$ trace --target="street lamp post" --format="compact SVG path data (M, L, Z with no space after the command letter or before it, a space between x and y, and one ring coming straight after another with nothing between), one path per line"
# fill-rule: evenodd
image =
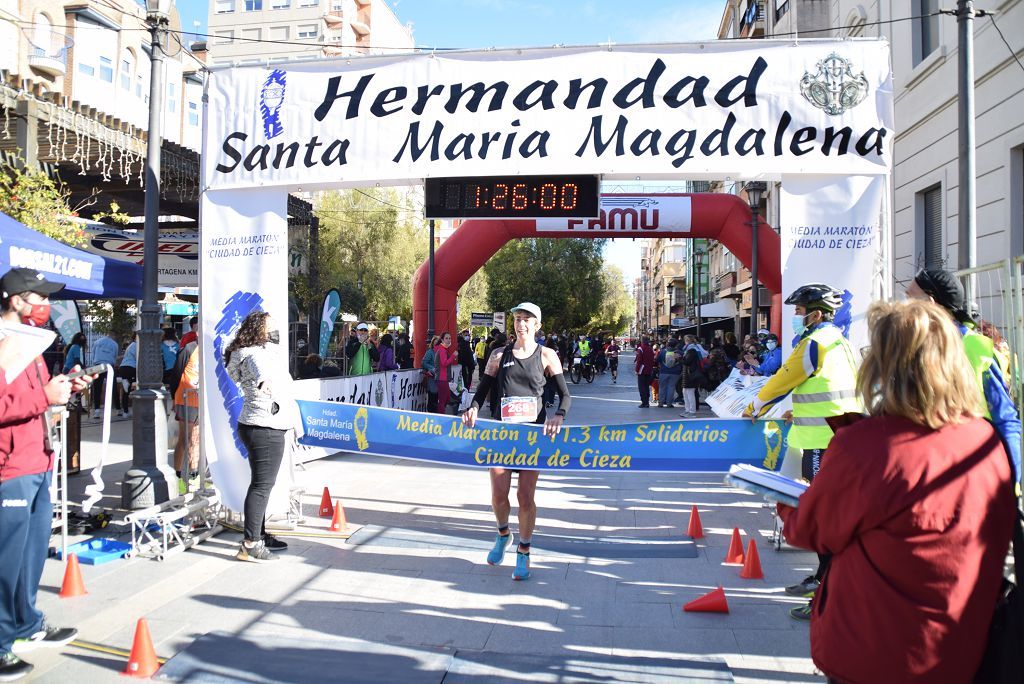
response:
M762 181L751 181L746 184L745 189L752 216L751 223L752 228L751 251L751 315L750 332L755 335L758 328L759 314L758 243L760 201L763 194L767 189L767 184Z
M162 381L164 367L161 350L160 309L157 299L161 133L164 97L164 55L161 40L168 35L168 22L173 0L146 0L147 18L151 39L151 73L146 167L145 171L143 292L138 339L137 375L138 387L131 395L133 411L133 466L125 473L122 486L122 507L131 510L145 508L168 501L175 474L167 463L167 415L164 405L166 391Z
M668 329L670 336L672 327L673 313L672 309L673 305L673 300L672 298L674 290L674 286L671 281L666 286L668 305Z
M701 334L701 314L700 310L701 302L701 283L704 251L700 250L695 250L694 255L696 260L695 264L697 275L695 283L696 291L695 319L696 323L696 335L698 339L698 343L702 343Z

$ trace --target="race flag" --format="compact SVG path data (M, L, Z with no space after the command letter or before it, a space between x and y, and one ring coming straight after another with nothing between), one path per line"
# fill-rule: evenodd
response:
M50 318L51 322L59 333L65 344L70 345L74 335L83 331L79 308L74 300L52 300Z
M327 354L328 346L334 330L335 322L340 310L340 295L338 291L333 288L327 292L324 300L320 325L319 348L318 354L321 358L325 358Z

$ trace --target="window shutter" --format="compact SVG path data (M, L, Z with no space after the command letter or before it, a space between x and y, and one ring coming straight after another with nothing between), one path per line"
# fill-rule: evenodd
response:
M942 231L942 215L941 188L937 187L923 193L924 231L924 255L926 268L942 268L944 259L944 249Z

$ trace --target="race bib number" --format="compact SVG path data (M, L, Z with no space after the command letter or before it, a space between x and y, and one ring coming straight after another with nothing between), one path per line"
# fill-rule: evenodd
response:
M501 399L501 418L503 422L522 423L531 423L535 421L539 413L538 404L538 399L534 397L505 397Z
M582 358L580 357L575 357L574 359L574 363L577 364L578 364L582 362Z

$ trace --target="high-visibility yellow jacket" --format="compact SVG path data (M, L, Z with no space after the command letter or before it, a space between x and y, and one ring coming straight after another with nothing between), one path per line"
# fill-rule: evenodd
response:
M856 371L858 363L848 341L837 327L827 321L816 326L801 338L784 364L760 391L747 411L759 417L791 392L793 396L793 424L789 432L788 445L800 449L823 449L827 447L834 433L824 419L850 412L862 412L862 405L856 394Z

